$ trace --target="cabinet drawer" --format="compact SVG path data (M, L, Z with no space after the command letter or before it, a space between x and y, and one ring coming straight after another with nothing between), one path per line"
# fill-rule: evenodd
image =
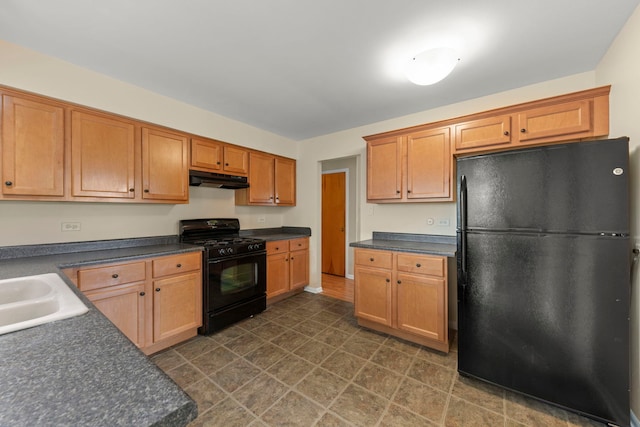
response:
M267 255L269 255L288 252L289 248L289 241L285 240L279 240L277 241L270 241L266 242Z
M153 277L157 277L171 275L184 272L196 270L201 268L201 264L202 254L199 252L192 252L194 253L189 253L164 257L153 260L152 265Z
M440 277L444 277L445 273L445 264L446 258L438 256L419 255L409 254L397 254L397 270L400 271Z
M137 262L103 267L85 269L78 271L78 286L81 291L85 291L133 282L146 280L145 262Z
M355 264L387 269L392 269L392 253L387 251L371 250L357 249L355 252Z
M289 250L292 251L303 250L308 248L308 238L299 238L295 239L289 240Z

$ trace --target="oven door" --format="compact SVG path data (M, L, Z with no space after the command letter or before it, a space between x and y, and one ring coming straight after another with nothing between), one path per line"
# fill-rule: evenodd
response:
M266 252L239 255L217 260L208 260L208 280L206 285L208 289L204 292L207 297L207 311L215 311L252 298L266 294Z

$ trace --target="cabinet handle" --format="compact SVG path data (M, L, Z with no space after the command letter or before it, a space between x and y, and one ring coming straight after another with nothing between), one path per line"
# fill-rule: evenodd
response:
M420 268L421 266L420 262L419 264L418 262L416 265L417 268Z
M145 194L146 193L149 193L149 189L144 189Z
M182 266L181 262L180 264L179 262L176 267L179 268L183 267Z
M112 278L116 279L120 276L116 273L114 273L113 275L112 273Z
M374 260L373 256L371 259L370 257L370 261L373 262Z
M155 290L156 292L160 292L161 288L156 288Z
M5 184L7 186L11 186L13 184L12 181L6 181Z
M142 293L141 291L139 295L141 296L145 296L145 292L143 291Z
M219 165L222 163L219 161L217 161L216 164Z
M525 133L527 131L525 130L527 129L524 128L520 129L521 134L522 133Z
M130 188L129 191L129 192L133 192L136 190L134 188Z
M503 135L504 134L506 136L510 135L509 134L509 131L504 131Z

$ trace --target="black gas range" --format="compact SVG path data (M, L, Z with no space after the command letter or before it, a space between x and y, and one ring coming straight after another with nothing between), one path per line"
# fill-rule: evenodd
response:
M266 244L263 239L239 236L240 224L237 218L211 218L209 219L192 219L180 221L180 242L203 246L203 326L199 331L204 334L210 334L240 320L266 310Z

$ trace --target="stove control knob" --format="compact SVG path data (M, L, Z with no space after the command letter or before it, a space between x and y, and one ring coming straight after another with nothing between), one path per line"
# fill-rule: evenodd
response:
M255 248L255 246L251 244L249 245L248 246L248 250L254 250Z
M224 255L225 253L225 249L222 248L218 250L218 252L220 255Z
M234 253L234 249L232 248L228 248L227 250L228 254L232 254Z

